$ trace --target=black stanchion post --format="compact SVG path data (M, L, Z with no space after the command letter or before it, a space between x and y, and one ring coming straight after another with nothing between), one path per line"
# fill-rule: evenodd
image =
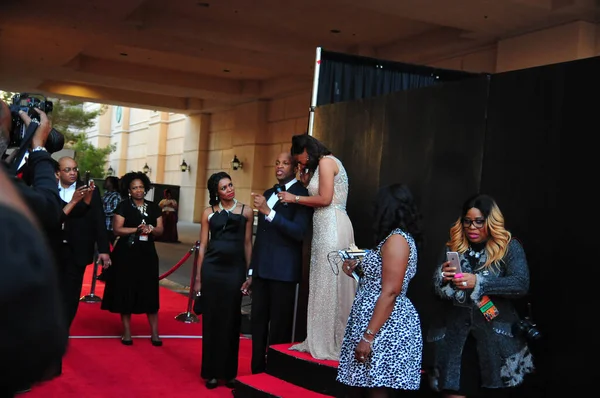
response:
M192 312L193 305L195 294L193 287L195 283L196 273L197 273L196 266L198 260L199 254L199 246L200 242L196 241L195 245L192 249L195 253L194 258L194 262L192 266L192 270L191 277L188 299L187 307L186 311L179 314L175 317L176 320L181 322L188 323L198 323L199 321L198 317Z
M81 297L80 300L81 302L90 303L97 303L102 301L102 298L96 295L95 296L95 291L97 276L97 272L99 264L98 258L96 253L93 264L93 270L91 286L90 293L87 295Z

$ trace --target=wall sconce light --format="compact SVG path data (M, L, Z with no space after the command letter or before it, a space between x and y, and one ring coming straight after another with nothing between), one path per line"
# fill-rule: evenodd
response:
M234 155L234 157L231 161L231 165L233 170L235 170L242 169L243 165L243 163L238 159L236 155Z
M151 170L147 163L146 162L142 170L145 174L148 174Z
M191 172L191 166L190 166L183 160L182 164L180 166L181 171L184 172Z
M108 166L110 167L107 170L106 175L109 176L113 176L114 174L114 168L113 170L112 166Z

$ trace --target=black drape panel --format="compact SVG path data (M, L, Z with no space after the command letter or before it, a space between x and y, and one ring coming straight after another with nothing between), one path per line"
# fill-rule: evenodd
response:
M594 317L586 314L587 303L598 284L594 269L597 240L595 232L585 234L584 230L595 231L596 222L586 223L587 216L597 213L597 195L592 194L597 166L597 146L590 141L598 123L598 103L594 100L600 91L600 57L493 75L490 93L488 128L482 177L482 189L496 197L506 218L507 228L523 243L531 273L530 295L520 305L521 314L527 314L526 302L532 302L532 315L543 335L543 339L533 345L538 375L535 381L549 396L558 391L575 391L591 380L588 375L591 370L581 359L581 354L591 349L589 323Z
M417 197L425 219L426 244L420 258L418 272L408 291L423 320L424 333L436 315L431 276L449 229L466 197L476 192L488 193L496 198L506 218L506 226L524 246L531 271L530 295L519 302L521 315L526 315L526 302L532 302L533 316L543 334L542 340L532 344L537 370L511 397L543 397L568 389L574 392L591 382L592 369L580 355L593 350L594 296L596 285L595 258L597 198L595 194L597 153L594 137L599 118L596 98L600 88L600 56L588 59L527 69L443 84L362 100L322 106L316 109L314 136L322 140L343 162L351 179L348 212L353 223L357 245L365 247L371 244L371 203L378 186L401 181L408 182ZM428 366L428 354L426 350L423 365Z
M326 51L321 51L321 57L317 98L317 106L347 101L369 98L406 90L426 87L448 81L459 80L476 76L476 74L394 62L365 57Z
M449 227L458 215L463 200L479 189L488 87L488 77L481 77L467 81L451 83L364 100L347 102L319 107L316 111L314 136L325 143L344 164L349 176L350 186L348 201L348 213L353 224L356 244L360 247L372 248L372 203L379 186L400 182L407 183L415 195L424 218L425 243L421 249L418 272L410 287L408 294L420 314L424 332L437 316L437 303L431 287L431 278L444 244L448 237ZM426 345L424 364L429 365L431 361L430 345Z

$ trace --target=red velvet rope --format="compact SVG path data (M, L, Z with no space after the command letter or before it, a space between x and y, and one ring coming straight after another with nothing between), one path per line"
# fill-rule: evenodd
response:
M178 269L191 255L196 250L196 246L194 246L183 256L181 260L177 263L170 269L161 275L160 275L158 279L161 280L168 276Z

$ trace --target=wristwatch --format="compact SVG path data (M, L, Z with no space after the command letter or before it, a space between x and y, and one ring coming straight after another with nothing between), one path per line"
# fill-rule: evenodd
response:
M295 196L295 203L299 203L300 197L301 196Z
M45 147L41 146L38 146L34 148L30 151L32 152L36 152L41 151L47 152L47 149Z

